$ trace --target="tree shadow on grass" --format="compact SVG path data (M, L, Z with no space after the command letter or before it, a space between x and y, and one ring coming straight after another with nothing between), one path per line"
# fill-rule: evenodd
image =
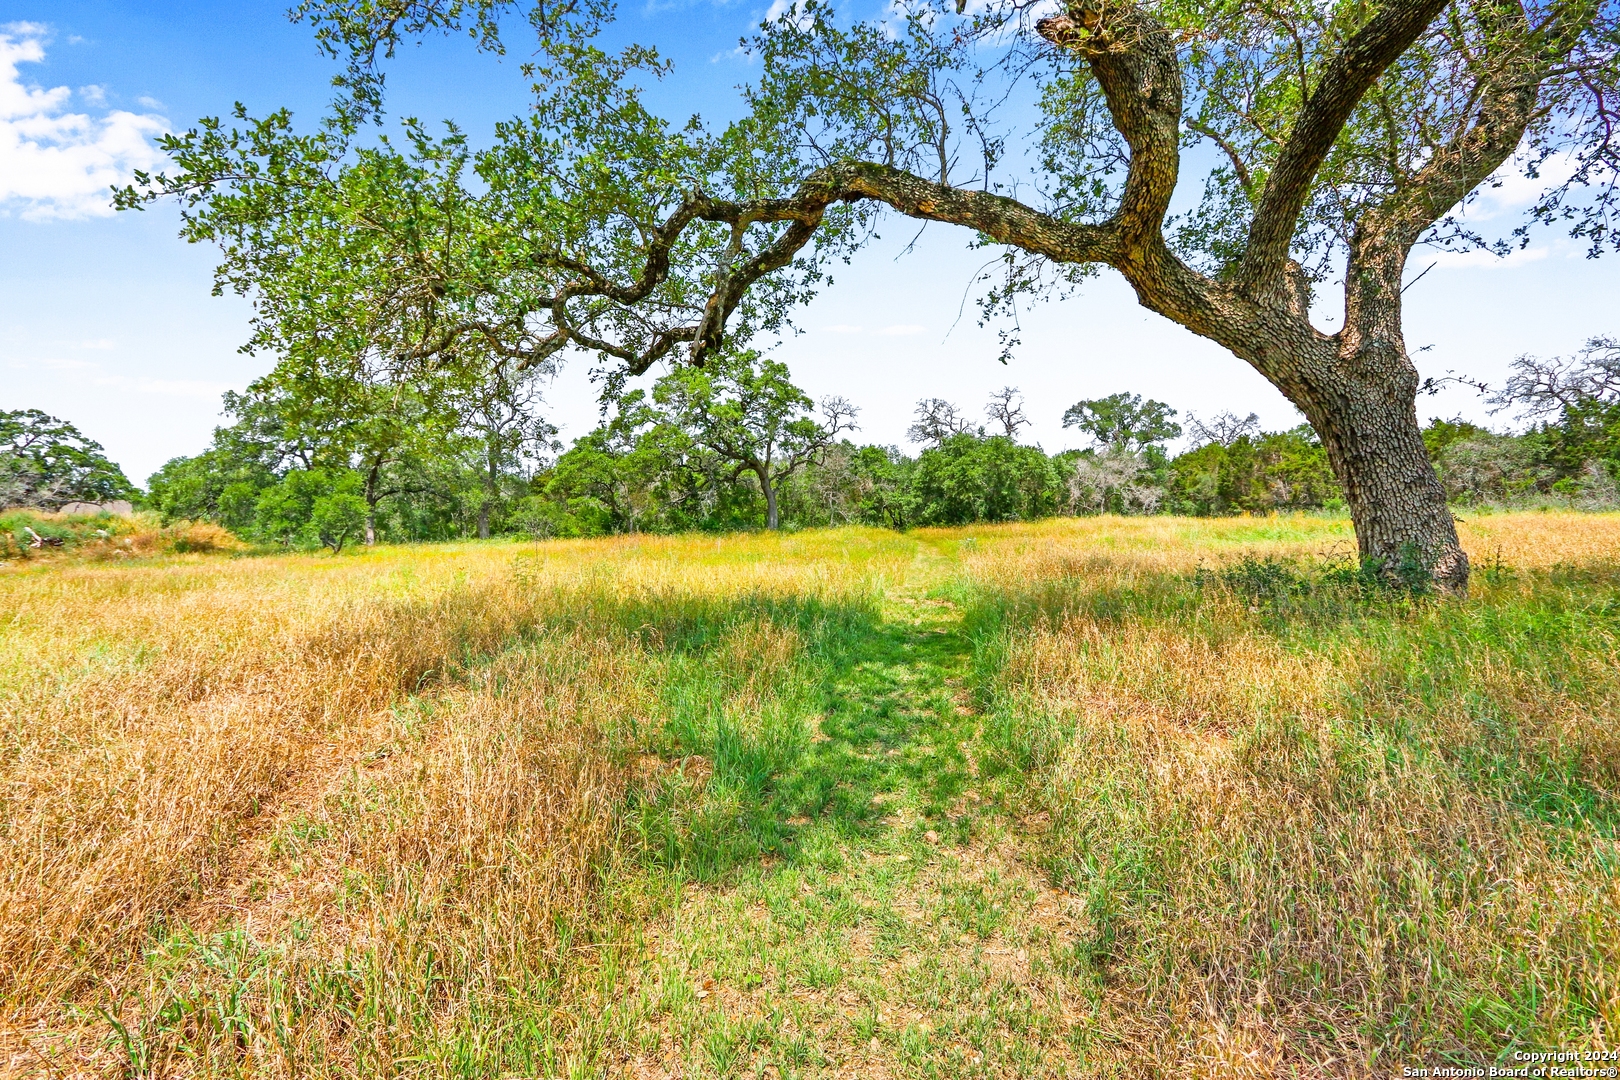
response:
M923 817L939 817L969 787L971 774L965 743L971 738L973 718L957 708L955 680L967 668L968 644L947 619L925 617L920 624L884 618L877 606L774 599L717 605L701 617L644 611L654 646L668 662L659 719L642 748L673 764L661 778L634 791L625 818L646 861L692 880L714 882L741 864L765 857L795 860L809 832L834 842L868 840L894 828L893 812L901 804ZM804 642L803 655L747 694L738 694L734 658L722 655L730 632L754 619L795 630Z

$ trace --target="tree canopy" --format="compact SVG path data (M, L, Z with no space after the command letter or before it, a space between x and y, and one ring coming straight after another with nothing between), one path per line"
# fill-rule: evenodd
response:
M137 492L118 465L107 459L100 444L83 435L74 425L35 409L0 411L0 509L11 505L52 509L72 501L101 502L132 498Z
M1126 392L1121 392L1099 399L1081 401L1068 408L1063 415L1063 426L1076 428L1103 445L1128 450L1140 450L1150 445L1163 443L1180 436L1182 428L1173 419L1177 411L1163 403Z
M820 404L821 421L811 416L812 400L791 382L787 366L751 351L724 355L702 368L679 367L657 382L652 398L665 412L668 422L687 433L697 446L719 457L731 470L733 480L744 471L754 474L766 504L765 527L775 529L779 524L776 489L779 483L816 459L841 433L852 429L857 410L841 397L829 397Z
M901 0L869 18L819 0L799 0L744 44L760 64L738 120L721 126L657 116L642 90L668 68L652 46L602 47L611 0L531 7L533 103L475 153L458 129L437 136L410 120L391 136L368 126L384 114L386 61L403 42L458 31L497 51L512 4L490 0L307 0L295 10L341 67L338 96L326 121L300 130L286 112L206 121L166 142L177 171L139 180L120 203L174 195L183 203L185 238L220 245L219 284L255 297L254 348L372 358L396 375L504 360L538 366L577 352L603 359L610 390L662 359L704 359L777 329L886 211L963 226L1002 254L981 298L990 317L1031 295L1067 290L1098 266L1119 271L1145 306L1222 345L1260 371L1307 415L1343 485L1365 557L1390 560L1414 545L1445 582L1463 582L1468 568L1415 419L1417 376L1401 336L1401 282L1409 252L1419 243L1507 250L1536 222L1564 228L1596 253L1620 245L1610 223L1616 189L1617 0L1407 0L1267 3L992 0L972 13L934 0ZM1504 236L1481 232L1466 213L1474 192L1509 171L1540 180L1541 193L1521 225ZM1329 334L1311 323L1312 298L1335 277L1343 282L1343 329ZM1187 181L1202 192L1194 210L1171 214L1172 196Z

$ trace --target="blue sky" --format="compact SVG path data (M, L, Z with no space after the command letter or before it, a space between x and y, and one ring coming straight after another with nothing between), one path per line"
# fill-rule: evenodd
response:
M0 408L40 408L71 421L102 444L138 483L170 457L203 450L219 417L219 395L266 371L274 358L240 356L250 310L242 298L209 295L213 251L179 242L173 208L115 214L105 209L105 184L157 160L152 137L243 102L257 115L283 105L312 120L326 98L330 64L317 54L307 28L287 23L280 5L5 1L0 8L0 336ZM1197 414L1256 411L1271 428L1299 422L1290 405L1258 375L1224 351L1137 307L1129 289L1111 273L1088 284L1077 299L1035 307L1022 318L1024 345L1009 367L997 363L994 333L977 328L963 292L985 254L968 251L966 232L931 225L906 256L916 225L898 220L795 319L803 331L778 351L811 394L841 393L862 407L863 438L899 444L918 397L946 397L976 412L990 392L1008 383L1024 390L1035 439L1052 451L1079 442L1058 423L1070 402L1122 390L1141 392ZM1408 342L1424 375L1456 370L1496 381L1518 353L1568 353L1593 333L1620 333L1620 261L1585 259L1581 248L1544 235L1508 261L1481 255L1445 257L1406 293ZM678 66L657 97L670 113L723 119L737 110L734 86L750 74L733 47L764 15L764 5L736 2L653 3L624 9L617 35L657 44ZM476 138L526 105L517 55L497 61L460 40L438 39L405 50L391 74L393 112L431 119L454 117ZM593 426L597 408L584 363L563 370L547 393L553 418L571 439ZM1475 394L1455 391L1419 401L1419 414L1488 418ZM1478 209L1508 223L1527 193L1510 184ZM1413 276L1438 260L1420 251L1413 258Z

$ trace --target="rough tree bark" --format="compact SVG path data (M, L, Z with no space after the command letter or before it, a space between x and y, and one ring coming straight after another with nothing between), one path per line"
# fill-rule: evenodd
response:
M766 528L773 531L779 529L779 515L775 487L771 479L768 464L757 462L750 462L750 466L758 478L763 495L766 501Z

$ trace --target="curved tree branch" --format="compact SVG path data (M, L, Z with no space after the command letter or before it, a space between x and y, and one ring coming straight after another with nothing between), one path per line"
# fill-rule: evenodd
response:
M1354 109L1371 86L1422 33L1445 6L1448 0L1391 0L1353 36L1327 66L1302 111L1267 180L1251 226L1237 278L1248 288L1269 287L1283 277L1296 224L1317 172Z

